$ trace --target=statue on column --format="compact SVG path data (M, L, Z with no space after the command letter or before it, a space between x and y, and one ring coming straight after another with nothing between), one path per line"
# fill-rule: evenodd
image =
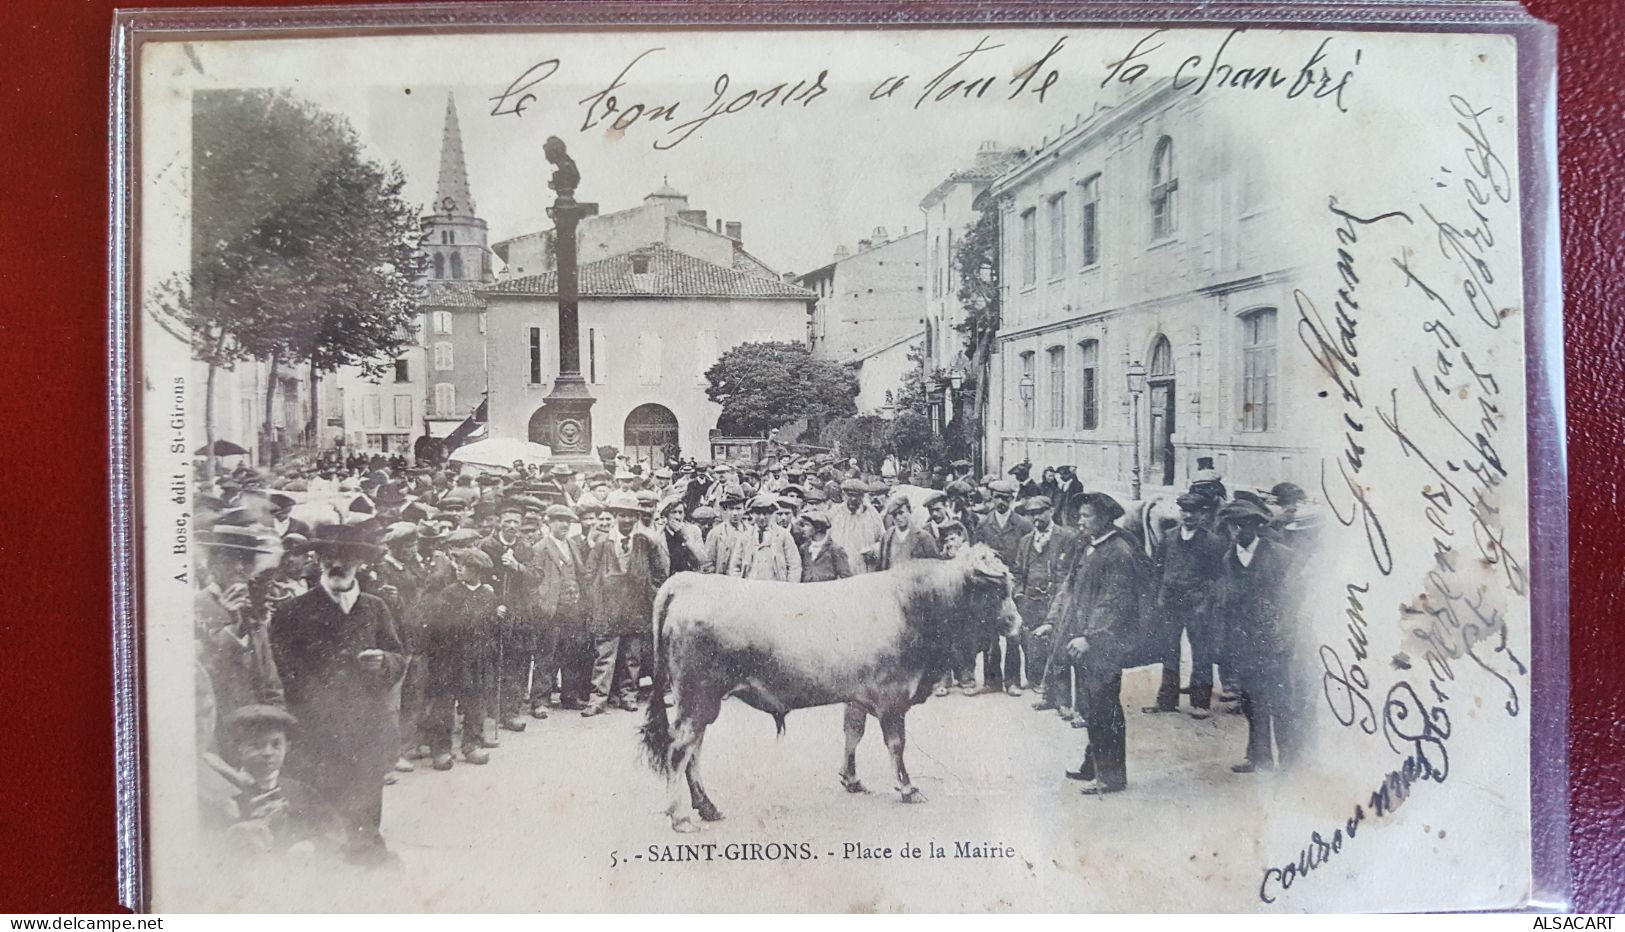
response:
M544 158L555 167L549 186L562 198L572 198L579 183L580 175L575 162L568 154L565 143L557 136L550 136L544 143Z

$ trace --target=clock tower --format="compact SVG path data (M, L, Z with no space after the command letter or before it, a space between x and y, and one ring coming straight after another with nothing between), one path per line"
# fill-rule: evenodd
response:
M425 235L426 275L430 281L453 281L486 282L493 279L487 247L487 224L477 216L470 190L455 102L449 91L447 96L437 188L430 212L423 219Z

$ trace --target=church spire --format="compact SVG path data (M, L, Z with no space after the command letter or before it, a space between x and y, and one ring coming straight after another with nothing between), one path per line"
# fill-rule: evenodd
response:
M433 207L436 213L475 216L475 208L470 191L454 97L449 91L447 97L436 198Z

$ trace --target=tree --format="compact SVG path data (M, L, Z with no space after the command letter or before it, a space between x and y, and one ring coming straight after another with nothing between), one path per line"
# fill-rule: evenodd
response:
M740 436L764 435L770 429L803 418L839 418L855 414L859 385L855 373L838 363L812 356L805 346L787 342L744 343L729 350L706 372L708 397L724 407L717 426L726 434Z
M417 210L400 198L405 182L398 169L366 161L354 132L345 120L281 90L199 92L193 102L193 217L191 270L153 288L151 304L161 324L192 344L194 357L207 364L206 433L213 448L213 391L217 370L250 358L270 363L263 449L271 448L269 427L282 364L309 363L314 396L316 374L352 364L375 376L412 341L417 310L420 233Z
M889 420L877 415L858 415L833 419L824 425L818 436L818 444L833 448L842 458L856 458L862 471L876 472L887 451L886 442Z
M999 218L997 208L984 194L975 202L980 212L978 218L968 226L955 250L954 261L960 284L957 296L966 312L965 318L956 327L965 337L965 355L969 365L968 403L955 423L960 425L961 443L966 454L976 443L974 438L982 435L990 395L989 362L995 346L1001 317L1000 284Z

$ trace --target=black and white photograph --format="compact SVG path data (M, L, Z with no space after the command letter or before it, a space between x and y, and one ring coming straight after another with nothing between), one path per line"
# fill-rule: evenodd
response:
M1525 265L1517 43L1506 34L1316 29L1141 26L610 27L152 38L134 61L136 443L146 889L158 910L264 912L1272 912L1509 909L1531 900L1531 639Z

